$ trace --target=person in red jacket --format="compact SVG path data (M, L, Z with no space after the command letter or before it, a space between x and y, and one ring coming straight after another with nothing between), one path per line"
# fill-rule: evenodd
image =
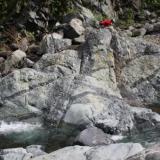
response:
M99 22L99 24L100 26L107 27L113 24L114 21L111 19L112 20L108 19L106 19Z

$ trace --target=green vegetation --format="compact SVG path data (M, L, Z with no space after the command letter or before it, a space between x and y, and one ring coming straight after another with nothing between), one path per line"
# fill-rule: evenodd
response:
M23 8L26 6L28 1L26 0L0 0L0 11L1 9L0 15L1 19L0 17L0 22L2 22L8 19L11 15L20 13L20 12L22 9Z
M157 9L158 11L160 8L160 0L143 0L143 4L144 8L145 6L149 9L153 10Z
M126 29L127 28L134 23L134 11L130 8L126 8L123 15L120 16L118 21L117 24L119 26L122 28Z
M74 11L72 5L74 1L75 0L48 0L48 1L52 15L59 18L60 16L60 18L62 17L67 13L73 12Z
M66 13L69 13L74 11L72 5L74 1L75 0L41 0L39 6L47 6L45 7L49 8L51 16L55 18L59 18L63 17ZM0 22L8 20L9 17L16 14L20 13L24 7L28 6L28 5L31 0L0 0L0 11L1 9L0 16Z

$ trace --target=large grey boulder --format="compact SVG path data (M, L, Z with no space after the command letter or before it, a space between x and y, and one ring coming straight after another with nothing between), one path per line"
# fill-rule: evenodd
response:
M160 144L157 144L153 146L148 148L141 152L135 155L128 158L126 159L129 160L159 160L160 158Z
M109 135L105 134L102 130L95 127L90 127L86 129L81 132L80 133L77 137L76 136L75 143L78 144L88 146L104 145L110 144L113 143L113 140L110 139Z
M63 39L63 36L57 33L51 33L53 34L48 34L44 36L41 42L40 49L39 53L40 55L48 53L52 54L65 49L71 45L72 43L70 39Z
M0 100L1 98L0 119L3 120L11 120L16 119L14 120L24 119L28 117L35 117L37 116L46 117L49 119L53 118L56 122L60 121L64 113L67 108L66 104L67 104L71 90L70 90L74 76L78 74L80 69L80 60L76 51L71 50L67 50L59 53L60 54L47 54L42 57L42 59L37 62L34 69L25 68L20 70L16 70L1 79L0 80Z
M142 151L143 149L143 147L139 144L130 143L126 143L126 144L121 143L119 144L113 144L106 146L90 147L84 146L86 147L77 146L73 146L64 148L51 153L47 155L34 158L32 159L35 160L64 160L68 159L73 160L71 159L82 160L88 160L86 159L94 160L98 160L96 159L103 160L107 160L105 159L114 160L125 159Z
M38 70L45 72L50 72L59 74L70 75L75 74L79 74L80 70L80 65L81 61L79 57L78 52L74 50L65 50L58 53L52 54L46 54L42 56L42 57L34 66L35 69Z
M160 49L159 45L147 42L143 39L139 38L131 38L123 37L117 34L114 34L113 37L111 45L113 49L116 56L116 63L117 61L115 68L117 80L119 84L122 96L127 98L128 99L130 104L135 105L150 105L159 104L159 79L158 81L159 73Z
M30 160L28 159L32 158L32 154L28 153L27 152L24 148L15 148L11 149L5 149L1 150L0 155L0 159L5 160L12 160L10 159L15 160Z
M119 62L124 66L125 66L129 60L135 57L140 55L139 51L145 51L146 47L145 42L142 42L141 39L137 41L142 43L137 44L134 39L128 40L128 43L123 42L124 37L119 37L123 39L112 42L111 39L112 38L111 33L108 29L102 29L98 30L93 30L87 35L86 40L80 51L82 55L81 72L84 75L78 76L74 79L73 87L73 91L71 95L71 100L66 113L64 116L64 122L79 125L85 126L93 124L101 128L107 133L114 134L131 131L134 128L140 128L136 126L139 125L144 127L143 121L139 122L137 117L141 118L148 117L145 121L150 126L154 126L157 123L159 123L159 118L156 118L155 123L151 116L152 112L149 110L140 110L140 114L135 115L135 111L132 110L130 105L129 105L122 99L118 99L122 97L121 96L117 86L117 81L118 77L115 78L114 68L118 67L114 63L115 59L110 48L110 42L113 46L113 42L116 46L114 49L119 59L123 59L124 60ZM149 49L154 51L158 48L154 48L153 49L151 45L146 52L150 52ZM132 54L128 45L134 49ZM159 117L158 114L153 113L154 117Z
M160 22L158 22L154 24L153 29L154 32L159 32L160 30Z
M125 132L129 132L134 128L140 128L136 126L143 126L142 128L145 129L144 124L143 122L147 123L150 127L160 122L160 116L157 114L150 111L152 110L137 108L137 113L139 110L139 114L135 114L136 111L132 109L132 107L125 102L123 101L125 100L107 94L107 90L103 87L94 79L90 77L86 77L81 79L80 78L75 81L75 86L71 95L71 100L68 108L66 113L64 117L64 122L77 125L87 126L92 124L102 129L107 133L112 134L116 134ZM145 121L138 121L138 116L140 120L144 118ZM146 121L144 117L148 117L146 119ZM148 116L151 115L153 116Z
M85 42L80 50L80 52L82 55L81 73L85 75L88 75L92 77L100 84L101 83L103 84L103 88L107 90L108 90L108 94L112 94L116 95L120 97L119 91L117 85L116 78L114 70L115 65L114 62L114 57L113 52L110 48L110 44L111 42L112 36L111 32L107 29L92 29L91 31L89 30L87 35L86 38L86 42Z
M33 146L28 146L26 149L22 148L18 148L4 149L0 150L0 159L5 160L29 160L31 158L47 154L41 149L43 148L39 145L31 145Z

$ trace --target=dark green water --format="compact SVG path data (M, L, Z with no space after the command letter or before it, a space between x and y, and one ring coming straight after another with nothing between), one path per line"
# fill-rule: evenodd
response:
M25 147L29 145L37 144L38 145L42 145L45 147L45 151L49 153L53 151L64 147L67 146L73 145L74 140L80 131L76 127L72 126L64 126L61 128L44 128L40 127L35 129L22 131L20 132L9 132L5 133L5 132L0 134L0 149L8 148ZM155 143L160 142L160 129L149 129L137 134L133 134L117 142L121 142L125 143L129 142L140 143L144 146L146 147L150 145Z
M50 152L66 146L72 145L75 137L79 132L79 130L74 127L68 127L66 128L56 128L58 129L52 128L39 128L32 130L27 131L19 132L18 133L14 132L0 134L0 149L9 148L21 147L25 147L29 145L35 144L39 145L43 145L45 147L45 151L48 152Z
M118 142L128 143L127 142L141 143L144 147L148 147L150 144L154 144L160 142L160 128L155 128L153 129L146 129L146 130L139 133L130 135L131 136L126 137L123 139Z

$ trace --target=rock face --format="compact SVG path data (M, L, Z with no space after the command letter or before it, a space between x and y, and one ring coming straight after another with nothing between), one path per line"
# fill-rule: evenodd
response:
M153 70L157 72L159 59L147 53L151 51L157 51L159 48L142 42L137 44L133 38L128 42L135 52L131 54L124 40L124 44L122 43L124 38L116 34L114 36L113 30L105 29L93 29L88 31L85 41L81 46L78 51L74 50L66 50L59 52L54 51L56 45L55 40L63 40L61 35L57 34L51 34L52 38L47 42L43 40L45 48L44 54L40 59L32 68L27 68L16 70L4 77L0 81L0 102L1 106L0 111L0 120L21 120L35 117L39 117L44 120L51 123L56 126L60 123L63 122L80 126L86 127L89 125L93 125L103 129L106 133L115 134L129 132L133 129L143 129L145 124L150 127L155 125L160 122L159 115L146 109L132 109L130 105L123 100L121 94L123 90L118 88L118 77L115 71L117 66L114 54L115 51L117 55L116 58L123 59L122 65L125 66L130 58L134 61L134 57L140 54L139 51L144 51L147 45L148 49L144 55L136 60L135 64L128 67L123 67L120 76L122 85L126 80L126 91L130 86L140 80L138 79L148 77ZM132 68L145 63L142 57L146 56L153 57L154 63L150 62L146 71L142 73L141 66L138 72ZM132 72L136 71L135 77L132 76ZM58 44L62 45L59 41ZM150 93L145 93L145 95Z
M48 62L43 64L47 67L39 68L38 65L46 61L41 60L37 63L37 67L39 71L32 69L26 68L19 70L13 72L7 76L1 79L0 84L1 88L0 90L1 94L0 100L1 98L1 120L6 119L19 118L25 116L30 117L32 114L41 115L42 111L47 109L47 111L54 110L52 113L51 115L58 118L60 121L60 117L64 115L60 113L62 109L63 113L65 109L64 104L66 100L67 102L68 96L64 94L69 94L69 89L75 74L78 74L79 70L80 62L78 55L76 51L69 50L62 53L63 54L55 55L55 59L48 59ZM57 110L51 107L56 107L56 103L58 108L58 114L53 112L57 112ZM54 96L55 102L52 101ZM60 103L62 106L60 110ZM48 56L47 54L43 56ZM68 56L68 58L64 57ZM67 61L64 60L67 59ZM73 68L73 73L72 71ZM38 102L37 100L38 97Z
M11 54L4 63L4 66L3 73L6 74L10 72L14 69L21 67L23 67L24 60L26 57L26 53L20 50L17 50Z
M136 154L144 149L143 148L140 144L129 143L125 143L127 144L119 143L121 144L112 144L107 146L91 147L83 147L79 146L67 147L63 149L61 149L47 155L38 157L33 159L34 160L64 160L68 159L73 160L71 159L82 160L88 160L86 159L94 160L98 160L96 159L103 160L109 159L112 160L116 160L121 159L125 160L129 157Z
M62 50L67 49L65 48L71 45L71 40L69 39L63 39L63 38L60 34L52 33L54 34L49 34L44 36L42 41L41 44L40 50L39 54L43 54L50 53L50 54L55 53Z
M135 155L128 158L127 160L159 160L160 156L160 144L157 144L153 146Z
M43 155L47 154L41 149L41 146L37 145L32 146L34 145L30 146L29 145L26 149L22 148L5 149L1 150L0 153L0 159L5 160L29 160L29 159L34 157L37 156Z
M142 132L145 128L160 127L160 115L145 107L160 106L160 47L159 43L155 44L145 40L146 34L157 33L160 31L160 23L155 13L146 10L142 16L140 12L136 15L128 8L122 12L121 7L127 3L136 11L141 7L141 0L131 0L125 2L121 0L82 0L74 2L72 8L67 11L68 13L74 9L74 13L70 13L64 16L61 25L58 21L53 28L54 18L49 17L49 10L45 7L50 4L46 2L40 10L38 4L41 0L32 0L25 9L28 14L24 14L24 23L19 23L18 30L23 30L21 41L18 34L15 38L16 43L11 43L10 48L14 52L11 54L8 52L0 52L0 69L1 73L0 82L0 120L2 124L16 124L20 126L35 121L41 124L46 124L59 129L70 124L79 129L83 129L75 140L75 144L86 145L84 146L73 146L58 150L50 154L46 154L39 145L33 145L26 148L8 149L4 149L0 151L0 159L7 160L86 160L120 160L155 160L160 158L160 144L145 150L140 144L132 143L124 143L111 144L115 142L110 138L115 138L115 136L132 134L136 132ZM121 31L120 28L114 29L114 25L106 28L100 27L97 20L105 18L116 19L118 14L113 9L118 8L120 14L126 11L128 24L132 16L136 16L141 20L149 20L143 27L140 23L129 27L128 31ZM35 35L25 30L31 25L30 31L35 30L36 36L31 38L41 38L41 33L45 32L48 25L53 29L53 33L44 35L39 47L36 43L29 47L30 40L24 37ZM66 134L63 138L67 137L70 141ZM58 0L55 4L59 4ZM4 37L0 35L0 39ZM31 12L30 7L33 8ZM4 28L0 27L2 31Z

